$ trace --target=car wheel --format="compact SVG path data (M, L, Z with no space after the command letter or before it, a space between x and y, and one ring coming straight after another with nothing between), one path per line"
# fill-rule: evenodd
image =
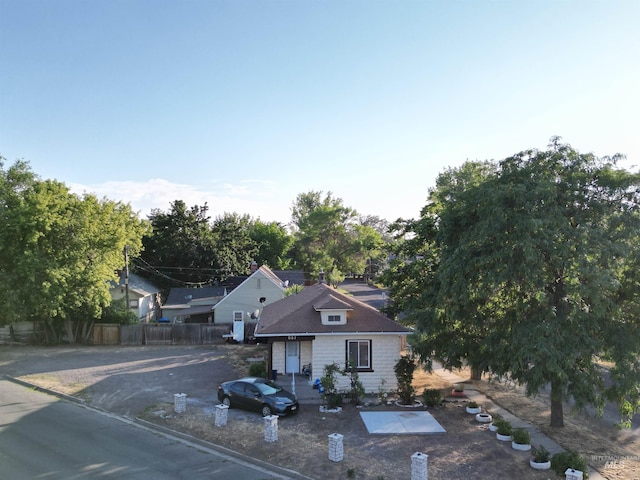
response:
M269 416L272 415L272 411L271 407L265 404L266 405L263 405L261 410L263 417Z
M222 404L230 408L231 408L231 401L229 397L228 396L224 396L226 397L223 397Z

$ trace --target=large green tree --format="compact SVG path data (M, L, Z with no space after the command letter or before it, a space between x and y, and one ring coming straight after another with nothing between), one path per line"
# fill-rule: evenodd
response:
M4 159L0 160L0 322L5 324L24 320L37 322L47 342L58 343L66 332L69 341L81 341L85 339L93 322L110 302L108 280L116 280L116 271L124 267L123 250L126 245L134 255L141 250L141 239L148 225L135 215L129 205L98 198L87 194L80 196L71 193L63 183L51 180L41 180L31 171L27 162L19 161L4 171Z
M290 269L295 265L291 256L291 251L293 244L293 237L289 234L284 226L279 223L274 221L265 223L258 219L252 222L249 227L249 235L255 244L257 251L255 255L255 261L260 265L268 265L271 269L282 270Z
M619 403L624 419L629 419L640 407L640 330L638 312L638 233L640 225L640 177L616 167L617 158L602 158L580 153L555 139L546 151L529 150L514 155L476 177L480 182L458 182L466 177L464 171L453 172L456 182L444 181L442 190L433 192L431 204L423 210L424 219L415 225L431 224L425 242L434 241L436 260L430 281L422 283L422 292L407 303L408 313L422 335L421 356L443 359L451 367L462 358L496 375L507 375L526 386L527 394L534 394L549 384L551 388L551 426L563 426L563 402L572 398L579 409L591 404L601 409L607 400ZM605 383L598 361L604 355L613 361L609 383Z
M148 217L152 227L151 232L143 238L144 249L139 261L135 263L137 272L152 279L157 284L163 288L181 285L196 285L208 283L220 274L220 266L216 264L215 247L216 240L212 230L207 205L187 207L184 201L175 200L167 212L155 208Z
M306 272L316 276L322 269L331 284L336 285L345 279L345 274L353 272L359 273L364 272L371 254L379 249L382 243L381 236L374 227L360 223L358 213L354 210L343 205L342 199L333 197L331 191L324 195L322 191L312 191L299 194L292 208L292 224L295 238L294 249L298 262Z
M235 213L225 213L213 220L212 229L215 238L214 251L216 263L223 276L234 275L247 275L250 271L250 266L255 257L258 252L258 248L255 241L250 237L250 230L254 220L248 215L242 215Z

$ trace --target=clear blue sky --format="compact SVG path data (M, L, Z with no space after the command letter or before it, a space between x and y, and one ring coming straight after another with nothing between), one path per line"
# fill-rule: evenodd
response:
M144 216L153 208L168 209L170 201L182 199L190 206L208 204L213 217L229 211L287 223L296 195L311 190L331 191L358 212L390 219L417 217L438 174L467 160L501 159L528 148L545 148L551 136L558 135L580 151L598 155L627 154L626 169L640 163L640 1L538 0L471 1L191 0L0 0L0 152L11 165L18 157L29 161L36 175L61 180L77 192L87 191L129 203Z

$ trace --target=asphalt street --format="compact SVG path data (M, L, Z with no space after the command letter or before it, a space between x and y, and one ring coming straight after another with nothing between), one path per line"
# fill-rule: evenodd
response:
M285 479L290 477L208 448L202 445L140 426L123 418L51 396L4 380L0 380L0 478L16 480L40 478L55 479L79 479L94 478L155 480L196 479L219 479L250 480Z

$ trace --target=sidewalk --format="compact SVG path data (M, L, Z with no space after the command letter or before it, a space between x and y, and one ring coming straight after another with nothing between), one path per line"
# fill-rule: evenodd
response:
M564 450L561 446L538 430L530 423L519 418L510 412L502 408L476 389L474 385L465 384L465 393L467 398L484 406L486 411L492 414L498 414L510 422L514 428L526 428L530 431L532 445L542 445L546 447L552 455ZM442 378L453 384L461 383L468 379L443 369L434 362L433 372ZM606 480L601 474L589 467L589 480Z

